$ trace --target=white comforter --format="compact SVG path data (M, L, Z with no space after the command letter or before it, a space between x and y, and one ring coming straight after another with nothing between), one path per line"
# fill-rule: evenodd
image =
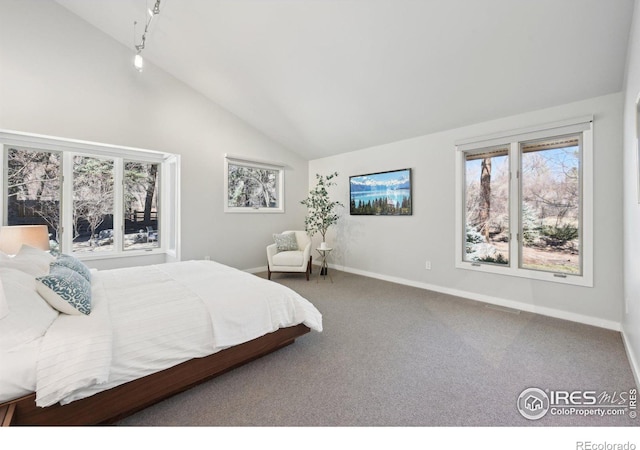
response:
M90 316L61 316L48 330L42 341L36 376L36 401L38 406L48 406L58 402L65 404L175 365L195 357L202 357L280 329L302 323L317 331L322 331L322 316L311 303L286 287L212 261L190 261L185 262L102 271L93 274L93 310Z

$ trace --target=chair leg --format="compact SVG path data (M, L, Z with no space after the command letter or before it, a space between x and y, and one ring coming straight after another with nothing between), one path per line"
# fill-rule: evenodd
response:
M272 271L271 273L270 268L268 265L268 280L272 279L271 278L271 275Z
M308 265L309 269L309 273L312 274L312 255L309 256L309 261Z
M308 265L306 273L306 280L309 281L310 270L310 266Z

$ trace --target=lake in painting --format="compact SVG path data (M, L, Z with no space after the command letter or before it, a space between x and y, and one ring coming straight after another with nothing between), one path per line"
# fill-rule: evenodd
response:
M350 177L350 214L355 215L411 215L411 169L403 169L401 170L355 176Z

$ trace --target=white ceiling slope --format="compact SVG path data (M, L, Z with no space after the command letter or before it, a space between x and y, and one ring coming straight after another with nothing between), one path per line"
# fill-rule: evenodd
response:
M291 150L309 160L615 92L621 91L634 0L162 0L160 14L153 22L144 57ZM57 0L61 4L133 51L133 21L144 22L146 8L156 0Z

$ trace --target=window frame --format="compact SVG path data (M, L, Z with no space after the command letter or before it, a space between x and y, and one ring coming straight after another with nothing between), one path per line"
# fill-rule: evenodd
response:
M162 213L163 207L162 203L163 199L163 172L161 163L145 162L129 158L125 158L122 162L123 169L122 174L123 178L122 183L122 212L123 216L121 225L123 226L122 243L122 251L128 253L137 250L133 249L127 249L125 246L125 240L124 238L126 234L125 225L125 214L126 196L125 179L124 175L126 170L127 163L157 164L159 166L156 173L156 185L155 189L156 201L156 218L157 222L156 233L156 246L148 247L140 250L146 251L150 249L162 248L164 236L163 235Z
M285 168L284 164L273 162L257 160L243 157L224 154L224 175L223 204L225 213L284 213L284 185L285 181L284 176ZM263 169L277 171L277 198L278 203L276 207L243 207L229 206L229 165L239 166L256 169Z
M589 287L593 287L593 116L586 116L577 118L484 136L456 141L456 213L455 264L456 268L485 273L498 274L551 282ZM519 238L522 234L521 209L520 142L551 138L571 134L581 134L582 143L580 200L581 206L580 255L582 274L573 274L520 268L522 258ZM510 231L509 250L509 263L504 265L464 260L466 233L465 229L466 215L465 154L498 145L508 145L510 149L509 154L510 173L509 190L509 227Z
M2 208L2 225L5 226L8 224L9 192L8 178L9 174L9 151L12 149L33 152L54 153L58 155L60 163L59 172L60 180L57 194L59 198L58 202L59 226L59 238L61 240L63 223L62 222L62 214L63 206L62 201L63 181L63 152L54 150L38 148L22 145L0 145L0 150L2 150L2 198L0 201L0 205Z
M466 227L467 223L466 216L466 209L467 193L466 189L467 183L467 169L466 164L467 160L465 156L468 154L473 156L495 154L498 156L506 156L507 160L508 173L510 174L512 165L511 146L502 144L493 146L483 147L467 151L462 154L462 172L463 200L462 198L463 205L462 228L464 231L463 250L460 254L462 261L472 264L475 267L478 263L496 265L503 268L507 264L492 262L494 263L473 261L465 258L466 254ZM508 180L507 185L508 201L507 206L509 221L509 233L511 234L513 229L513 225L510 212L511 208L510 199L512 198L511 191L511 184ZM511 262L511 248L509 245L508 258ZM507 150L503 155L497 154L503 150ZM481 158L472 158L475 159L483 159Z
M0 130L0 147L3 153L3 169L1 179L4 194L0 200L0 211L3 226L7 224L7 192L6 183L7 149L13 147L36 151L57 152L61 154L62 175L61 192L61 220L62 228L60 240L60 252L74 255L83 260L93 260L147 256L155 254L164 254L179 260L180 256L180 206L179 202L180 176L180 159L179 155L158 151L27 133L4 130ZM114 233L114 250L96 253L73 252L73 233L67 230L73 230L73 159L75 155L102 158L114 159L114 209L113 213ZM163 238L158 247L138 250L124 250L124 189L123 182L125 161L130 161L160 164L158 176L167 182L159 182L160 198L158 221L163 228Z
M108 256L116 253L122 244L122 238L116 230L117 222L119 215L119 207L117 197L119 191L122 184L121 177L121 162L116 157L92 154L87 152L72 152L68 151L63 153L63 167L62 200L63 208L62 214L63 234L61 252L73 255L80 258L94 259L88 257L97 255L91 251L86 252L74 250L73 245L74 243L73 232L65 233L65 230L73 230L73 216L75 204L74 193L74 178L75 174L74 167L74 157L78 156L82 157L100 159L109 161L113 161L113 204L112 217L114 236L113 249L99 252L102 255Z

